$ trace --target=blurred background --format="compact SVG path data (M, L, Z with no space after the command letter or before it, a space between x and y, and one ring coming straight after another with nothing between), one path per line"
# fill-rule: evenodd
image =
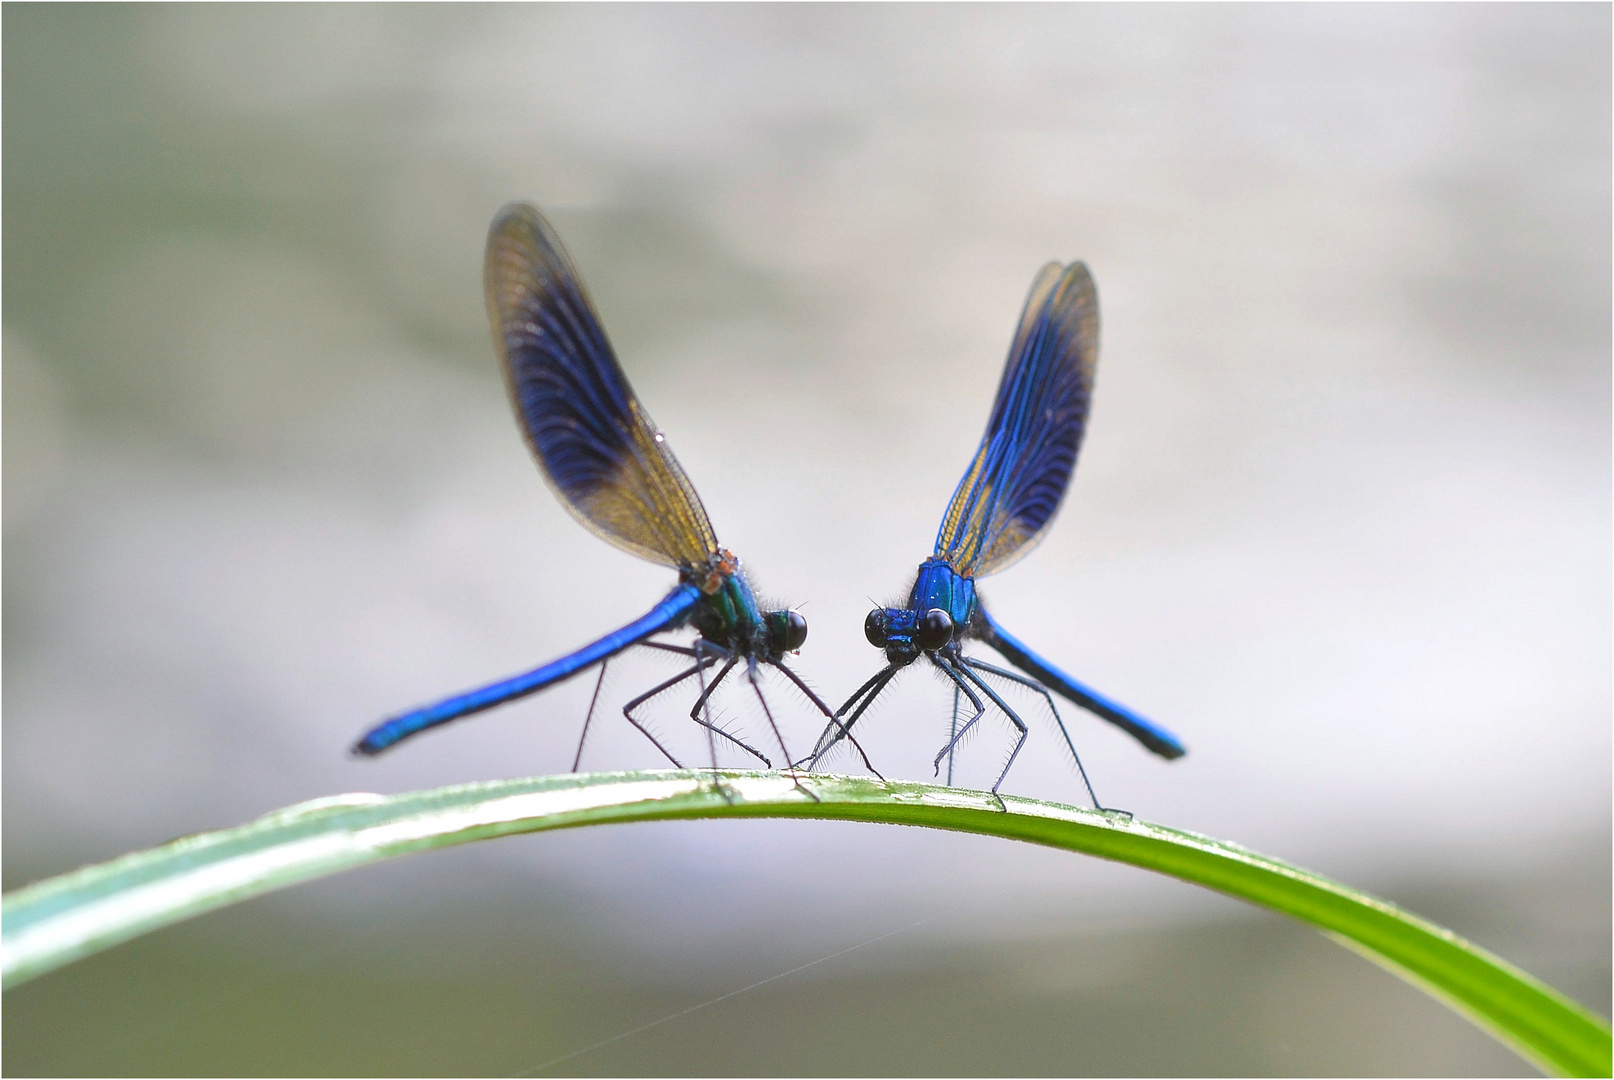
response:
M1234 840L1387 896L1474 939L1607 1015L1610 989L1610 9L1606 6L51 6L8 3L4 23L4 887L335 791L404 789L569 769L593 680L583 679L359 763L344 749L382 715L536 665L642 614L673 581L579 529L540 480L506 406L479 295L484 230L502 202L530 197L551 214L586 278L629 376L760 589L810 619L799 671L836 701L880 666L860 630L868 607L903 595L980 433L1024 292L1043 261L1086 259L1101 289L1105 341L1092 423L1063 515L1035 554L982 586L1001 622L1073 674L1173 728L1192 752L1167 765L1093 717L1065 710L1101 798L1149 819ZM5 1065L10 1074L1521 1074L1529 1068L1453 1014L1315 933L1170 880L1057 852L919 830L763 821L644 825L529 837L394 862L275 895L126 944L5 996ZM949 691L916 669L868 717L863 743L886 775L921 778L946 734ZM583 768L657 767L655 749L620 721L619 703L674 669L646 655L612 666ZM1074 803L1082 791L1044 721L1005 789ZM958 782L989 784L1011 744L1000 722L964 747ZM805 751L819 724L775 683L787 738ZM673 694L655 722L693 761L703 754ZM726 721L760 738L764 726L739 694L720 703ZM816 960L812 967L683 1015L673 1014Z

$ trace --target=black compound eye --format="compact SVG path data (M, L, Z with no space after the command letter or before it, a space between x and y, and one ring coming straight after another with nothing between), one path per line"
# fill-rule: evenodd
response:
M800 650L806 640L808 627L805 618L795 610L784 613L785 621L783 632L783 648L787 651L794 652Z
M887 633L885 611L879 607L871 611L866 618L864 629L867 640L875 647L882 648L887 644Z
M944 647L951 640L954 624L948 613L940 608L932 608L925 612L918 621L914 633L914 641L922 650L931 651Z

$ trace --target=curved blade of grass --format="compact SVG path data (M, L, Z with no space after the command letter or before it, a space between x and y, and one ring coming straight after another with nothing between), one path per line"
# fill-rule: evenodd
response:
M504 835L594 824L709 817L794 817L922 826L1004 837L1073 850L1165 873L1305 921L1441 999L1545 1071L1570 1076L1609 1076L1612 1040L1608 1024L1540 982L1451 933L1375 898L1229 843L1140 821L1118 814L932 785L829 775L802 776L800 787L780 773L681 771L587 774L487 782L393 796L350 793L296 805L235 828L195 835L28 886L4 897L0 961L7 987L145 932L271 890L383 858Z

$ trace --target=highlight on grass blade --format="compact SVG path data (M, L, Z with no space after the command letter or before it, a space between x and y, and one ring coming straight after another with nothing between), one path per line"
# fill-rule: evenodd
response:
M1523 972L1447 931L1371 896L1227 842L1144 822L1127 815L926 784L836 775L793 776L777 772L682 770L584 774L484 782L392 796L350 793L296 805L235 828L199 834L27 886L4 897L0 963L7 988L141 934L282 887L380 859L506 835L607 823L696 818L786 817L920 826L995 836L1081 852L1174 876L1307 922L1437 997L1545 1071L1559 1075L1608 1076L1611 1068L1611 1033L1607 1022Z

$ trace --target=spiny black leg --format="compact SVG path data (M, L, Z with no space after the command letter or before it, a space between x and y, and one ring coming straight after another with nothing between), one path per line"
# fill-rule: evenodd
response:
M800 766L804 761L809 772L816 767L817 760L847 733L847 728L837 719L848 707L880 679L879 673L860 687L856 693L836 712L826 712L829 722L815 742L814 750L800 762L791 763ZM835 732L835 737L831 739L831 732ZM802 685L798 679L798 685Z
M899 669L896 665L888 665L859 688L833 715L830 723L820 737L811 758L809 769L815 768L818 760L844 736L849 738L851 729ZM862 697L861 702L849 718L843 722L837 720ZM836 734L831 738L831 731Z
M730 806L734 804L733 795L718 775L715 735L718 729L710 720L710 713L708 708L705 725L707 732L714 785L717 791ZM716 646L701 638L695 642L696 655L703 655L706 650L729 659L720 675L719 679L731 669L735 661L728 651ZM696 706L697 711L709 698L711 692L706 686L703 671L699 676L702 691ZM696 718L692 709L692 719Z
M949 657L956 669L984 692L1003 712L1019 731L1020 736L996 783L992 787L992 793L996 795L1001 784L1027 741L1029 734L1029 728L996 692L989 687L984 681L970 669L958 664L956 655Z
M762 692L758 678L758 667L756 657L748 657L747 679L759 701L787 764L792 760L781 733Z
M791 756L774 719L757 677L757 663L755 657L749 657L747 678L759 702L780 746L786 766L785 772L791 779L795 788L805 794L815 802L821 802L814 792L803 786L791 763Z
M872 704L899 669L894 665L889 665L873 676L836 711L831 718L833 725L839 729L840 733L831 743L838 742L842 736L850 738L850 729ZM845 722L833 723L845 714L861 696L863 699ZM824 734L828 734L828 728Z
M674 645L666 643L650 641L644 641L636 643L640 646L674 653L692 658L700 654L698 649L691 647Z
M877 693L879 688L894 672L894 665L889 665L874 674L837 709L833 715L837 717L844 715L856 702L872 689Z
M692 676L699 674L716 661L715 657L702 657L692 667L652 688L624 705L623 712L628 721L639 730L678 768L685 768L652 734L648 729L633 716L633 710L651 698L667 690Z
M1078 753L1058 711L1052 696L1047 687L1035 680L1022 675L973 658L959 656L963 662L971 667L1027 687L1039 693L1045 699L1071 753L1094 807L1101 810L1108 809L1097 798Z
M953 703L950 730L950 742L957 734L959 715L960 692L958 686L954 684ZM947 786L953 786L956 751L950 751L948 755L948 769Z
M600 672L585 719L571 771L575 773L579 767L584 744L605 676L610 659L608 658L601 663Z
M829 707L800 677L781 662L775 662L773 666L777 668L801 690L818 709L828 717L832 726L840 729L840 736L849 739L857 750L865 765L877 778L884 780L883 776L873 766L860 744L840 722L837 716ZM798 763L792 762L790 767L794 768Z
M710 696L738 662L738 658L731 656L709 685L703 682L702 692L690 712L690 719L708 730L709 741L715 735L720 735L759 759L771 769L771 761L759 751L720 726L710 721L708 708L706 719L700 715L707 704ZM717 768L715 757L715 742L713 742L713 769Z
M690 718L698 724L702 723L701 713L708 704L711 695L737 663L737 658L725 655L726 661L710 683L701 678L701 690L689 713ZM713 769L717 767L715 756L715 734L718 729L710 722L709 715L703 725L707 728L709 741L712 741Z
M935 666L945 674L965 696L969 698L976 711L973 717L954 734L947 745L936 756L932 765L938 775L941 759L952 752L955 746L985 713L985 708L980 699L953 668L934 653L926 654Z

